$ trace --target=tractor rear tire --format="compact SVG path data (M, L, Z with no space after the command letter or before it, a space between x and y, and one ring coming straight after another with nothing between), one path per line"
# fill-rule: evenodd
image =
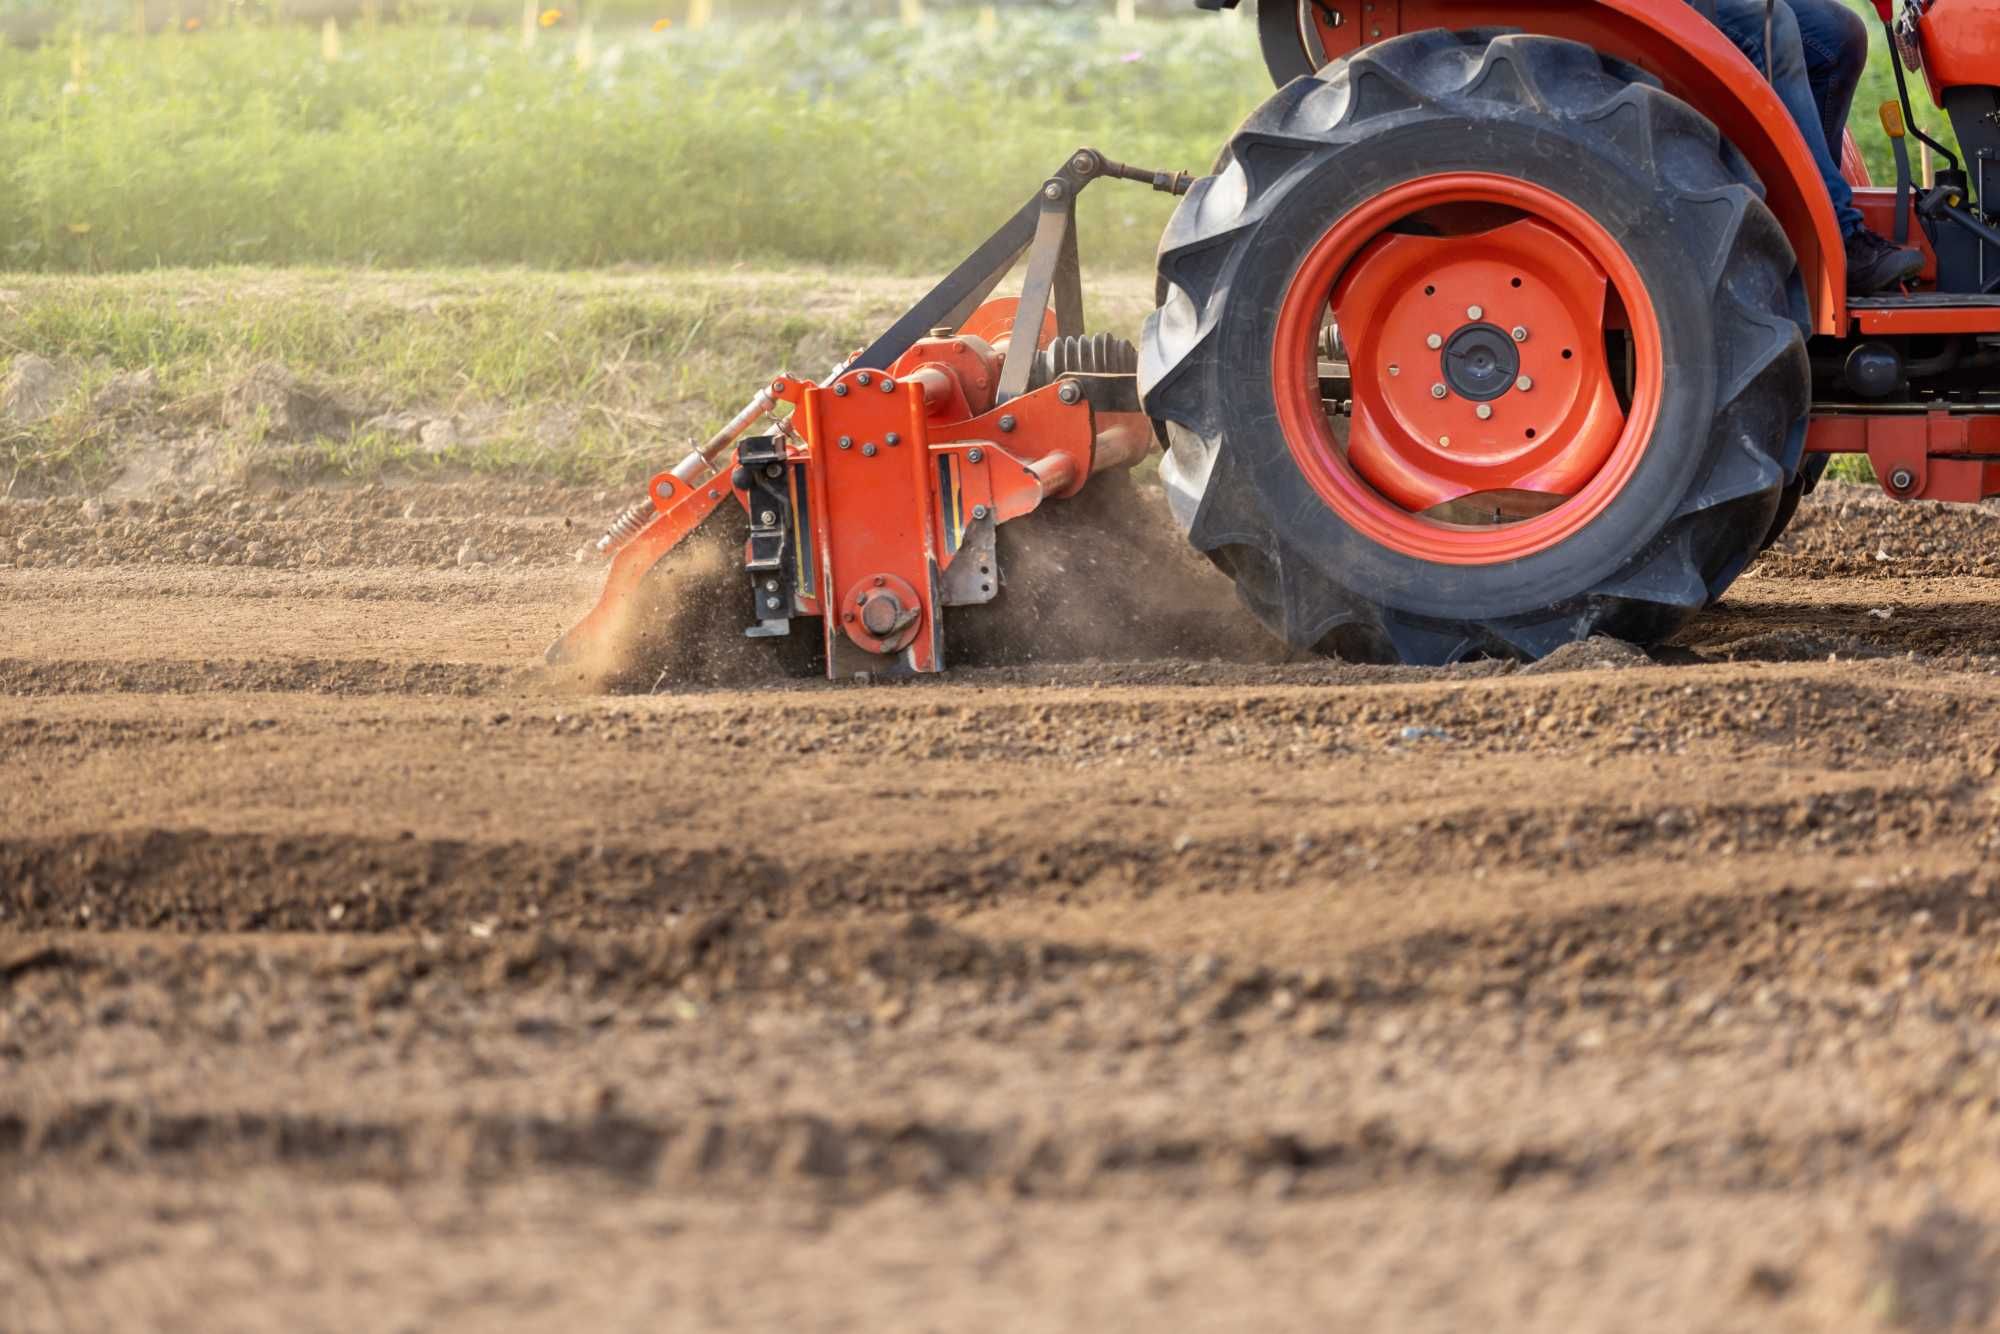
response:
M1244 603L1293 647L1372 660L1438 665L1476 655L1534 658L1597 632L1644 644L1665 639L1721 594L1761 548L1801 459L1809 397L1805 295L1793 253L1747 164L1707 120L1640 70L1570 41L1530 35L1437 30L1380 42L1284 87L1237 131L1216 174L1198 181L1178 207L1158 251L1165 298L1145 326L1139 377L1147 411L1168 428L1162 480L1190 542L1233 577ZM1369 317L1340 319L1357 414L1342 437L1306 338L1348 299ZM1491 510L1486 499L1525 492L1541 509ZM1551 337L1514 323L1509 315L1534 305Z

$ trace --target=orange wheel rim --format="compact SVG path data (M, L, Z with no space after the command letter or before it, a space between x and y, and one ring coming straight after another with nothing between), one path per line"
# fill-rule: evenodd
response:
M1303 259L1282 301L1272 353L1277 414L1295 462L1321 499L1344 521L1382 546L1421 559L1450 564L1490 564L1527 557L1562 542L1600 514L1628 483L1652 436L1662 399L1663 361L1657 313L1634 264L1601 224L1559 194L1519 179L1480 173L1452 173L1410 181L1371 199L1336 222ZM1354 396L1344 443L1336 435L1321 388L1318 343L1329 312L1346 341ZM1606 334L1623 335L1630 365L1613 366ZM1492 506L1494 522L1464 521ZM1433 235L1393 227L1422 221Z

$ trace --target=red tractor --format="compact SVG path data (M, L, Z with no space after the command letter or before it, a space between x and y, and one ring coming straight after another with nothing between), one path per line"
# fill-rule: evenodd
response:
M1880 1L1904 94L1881 113L1900 165L1895 186L1856 190L1872 226L1922 249L1927 266L1913 291L1849 300L1839 225L1805 142L1766 79L1708 19L1682 0L1265 0L1258 31L1279 90L1231 138L1212 174L1195 181L1076 153L1003 228L891 329L821 382L780 376L724 431L655 483L602 544L614 564L601 607L551 651L559 658L605 632L655 562L705 515L733 498L749 517L745 558L758 635L789 634L794 617L819 617L828 674L901 674L944 666L943 608L1000 594L996 526L1165 444L1161 473L1175 517L1269 627L1293 646L1365 659L1437 664L1482 654L1533 658L1593 633L1657 643L1714 600L1779 533L1834 453L1865 454L1892 497L1971 501L2000 493L2000 0ZM1097 177L1138 179L1184 196L1159 246L1159 305L1135 345L1082 330L1073 201ZM1900 65L1922 72L1960 147L1922 135ZM1905 145L1914 132L1942 167L1920 182ZM988 294L1025 255L1021 298L993 302Z

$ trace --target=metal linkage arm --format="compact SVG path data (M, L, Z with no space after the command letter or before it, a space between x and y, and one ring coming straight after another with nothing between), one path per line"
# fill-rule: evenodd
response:
M1193 180L1188 174L1156 171L1112 161L1086 147L1073 153L1042 187L972 253L855 358L849 369L884 370L935 327L957 328L985 299L1026 252L1031 257L1016 326L1037 331L1052 295L1055 300L1059 332L1080 334L1082 322L1080 270L1074 227L1074 198L1090 181L1101 176L1150 184L1157 190L1176 195L1184 194ZM1014 358L1003 371L1003 386L1013 375L1016 362L1025 378L1028 358Z

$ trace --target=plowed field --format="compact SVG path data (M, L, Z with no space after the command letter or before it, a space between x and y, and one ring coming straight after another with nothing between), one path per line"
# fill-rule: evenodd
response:
M0 1329L1739 1329L1980 1328L2000 1314L2000 511L1902 507L1830 484L1787 539L1678 645L1654 655L1588 644L1542 664L1422 671L1281 660L1190 563L1141 576L1044 533L1028 604L1117 607L1120 620L921 685L663 683L662 693L597 694L538 668L539 649L586 602L594 575L570 555L618 499L547 487L475 484L205 495L169 503L0 502ZM1147 613L1187 582L1199 617Z

